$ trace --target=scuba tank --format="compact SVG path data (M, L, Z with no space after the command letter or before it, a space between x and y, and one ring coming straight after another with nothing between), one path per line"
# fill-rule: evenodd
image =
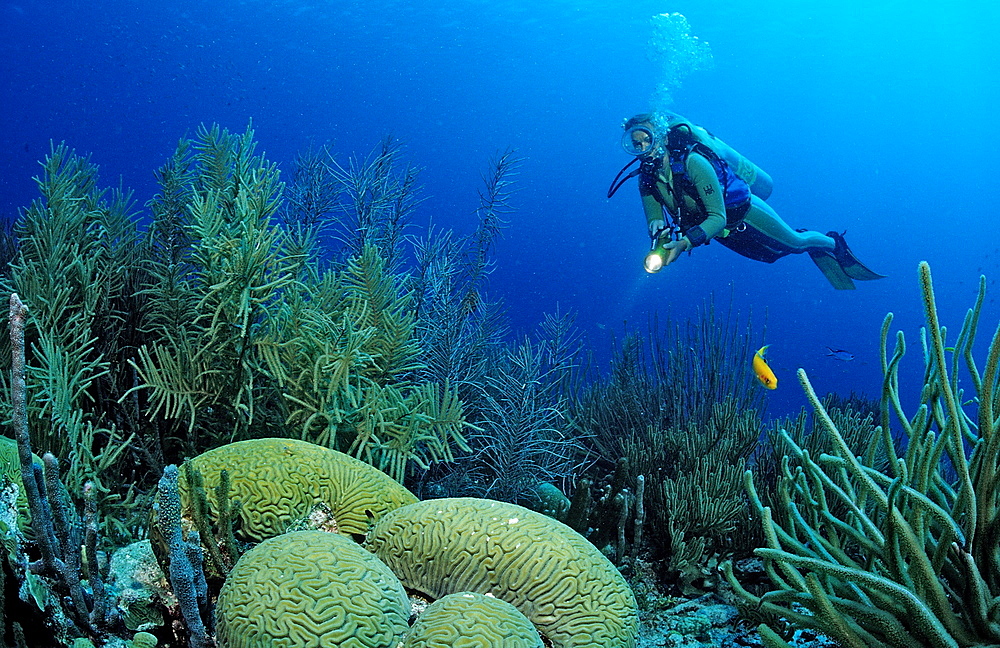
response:
M766 172L721 140L702 127L691 124L691 129L696 138L722 158L739 177L749 186L751 193L764 200L769 197L773 189L773 180Z

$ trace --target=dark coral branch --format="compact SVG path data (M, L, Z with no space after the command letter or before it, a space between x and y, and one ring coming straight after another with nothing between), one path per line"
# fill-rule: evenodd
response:
M186 542L181 527L181 506L178 485L178 470L176 465L169 465L165 469L159 483L159 499L157 503L157 523L163 536L167 541L170 556L169 579L190 637L191 648L208 648L211 644L206 627L201 616L201 601L204 597L204 575L202 569L200 539L196 538Z
M36 473L37 466L33 463L27 415L25 372L25 353L24 332L27 316L27 308L21 301L16 292L10 296L10 335L12 347L12 365L11 392L13 425L17 441L22 477L30 512L36 528L40 527L38 534L38 541L45 572L56 573L56 548L55 537L50 528L41 527L47 521L51 520L40 474Z
M88 557L90 572L90 581L95 596L94 613L90 611L81 579L81 531L79 518L69 501L69 496L61 479L58 460L51 452L43 455L44 469L33 462L27 420L24 343L24 328L27 310L15 292L10 299L10 332L13 352L11 398L14 406L13 417L23 481L37 541L42 555L41 559L26 566L33 572L55 578L60 589L69 596L72 606L70 613L77 622L71 630L78 633L82 627L95 635L100 634L106 621L103 584L96 558L97 536L96 507L92 493L86 494L93 528L88 528Z

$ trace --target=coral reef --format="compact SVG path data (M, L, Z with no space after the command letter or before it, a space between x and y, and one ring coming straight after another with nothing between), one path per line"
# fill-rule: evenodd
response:
M464 405L468 420L476 422L466 435L469 451L455 457L455 462L432 467L415 490L421 497L460 496L485 497L527 503L537 482L546 481L565 488L574 480L580 464L581 445L567 424L569 402L565 391L579 363L579 341L572 314L558 312L546 315L536 334L511 345L498 303L489 300L486 288L493 266L490 256L512 207L513 181L521 161L511 150L494 158L480 197L477 230L470 236L457 240L451 232L433 229L415 246L417 260L411 283L418 315L417 331L423 347L420 375L436 383L454 385Z
M0 485L5 489L13 488L12 492L14 497L14 513L16 517L16 526L22 533L30 531L30 511L25 493L17 444L15 440L7 437L0 437ZM36 455L32 455L32 463L41 469L42 463L41 458Z
M97 186L97 168L64 145L54 146L44 162L42 175L36 179L42 196L25 209L15 228L19 243L18 255L10 263L9 291L21 295L31 315L24 322L29 338L36 340L33 348L27 350L27 390L32 394L27 412L34 447L68 460L67 485L72 491L81 488L86 475L92 478L113 464L130 440L119 432L114 421L121 409L115 401L121 394L112 371L120 370L127 354L130 286L130 271L137 263L141 250L132 197L120 191L106 192Z
M634 648L638 630L636 602L632 592L616 568L582 536L558 521L516 505L477 498L450 498L418 502L389 512L373 528L364 545L389 566L405 586L435 598L462 591L491 594L518 607L556 648L579 648L599 646L606 648Z
M526 507L554 518L563 522L569 510L571 503L567 496L554 484L547 482L539 482L530 489L526 501L520 502Z
M795 456L803 451L814 457L835 452L819 417L809 415L804 407L796 417L786 417L772 422L766 430L766 442L760 445L753 459L755 488L764 506L770 507L775 521L782 525L788 523L793 511L781 504L779 484L785 455ZM880 472L887 471L887 459L882 444L876 441L882 434L876 421L881 419L877 402L868 401L857 396L847 399L829 393L820 402L854 456L865 456L870 452L874 453L865 460ZM834 501L829 503L835 516L846 514L842 503ZM788 449L783 434L791 439L799 450ZM756 547L764 542L763 535L755 535Z
M734 412L762 411L762 392L745 370L745 358L752 356L759 334L755 333L752 319L743 324L732 313L723 318L716 311L714 303L709 301L701 309L697 317L682 322L668 321L662 326L657 322L652 323L645 338L634 332L627 335L615 353L610 373L589 376L574 402L573 413L575 427L604 462L613 465L618 458L626 455L626 444L636 442L654 450L655 446L647 436L647 432L681 429L692 423L701 424L711 419L713 407L731 398ZM648 464L658 464L657 457L648 457ZM697 357L692 357L690 349L698 349Z
M481 648L543 648L543 643L531 622L511 604L491 596L470 592L460 592L441 597L429 605L420 615L407 634L401 648L450 648L463 645Z
M609 375L590 376L574 397L572 424L595 460L578 483L566 522L585 535L631 575L632 561L639 558L654 560L664 583L688 597L717 589L720 579L713 565L723 558L750 552L759 533L748 515L749 503L742 489L742 476L758 446L761 431L762 391L745 367L756 345L752 320L718 314L713 301L707 301L693 320L651 325L648 336L628 335L616 352ZM689 351L700 350L696 358Z
M479 228L465 239L431 228L426 238L402 236L419 200L416 168L400 165L400 145L389 138L370 156L339 164L328 147L299 157L290 187L282 185L277 166L258 153L252 129L236 135L216 126L205 126L183 140L157 175L161 192L146 204L153 220L145 233L130 193L100 189L96 166L64 145L53 146L37 181L42 196L24 211L13 230L3 230L4 286L24 294L30 309L12 308L12 344L0 343L0 363L12 362L12 372L1 371L0 413L12 420L23 489L5 481L5 565L40 624L26 629L32 643L146 644L150 639L131 632L148 627L170 643L212 643L212 599L232 560L251 543L291 528L323 528L361 536L385 509L416 500L400 483L406 481L431 488L451 472L442 465L471 450L464 435L490 410L494 441L534 417L541 425L524 431L543 440L521 456L533 461L532 477L572 477L575 450L548 421L559 419L555 390L518 404L516 422L504 408L505 385L529 380L535 364L483 391L496 362L509 354L498 306L485 293L493 245L503 226L518 160L510 151L493 160L478 207ZM105 555L129 561L118 549L159 534L172 592L132 581L115 565L114 586L104 589ZM216 448L234 440L264 446L277 436L283 449L296 449L265 466ZM539 339L529 357L561 357L549 340ZM465 474L482 465L481 482L497 467L477 458L460 468ZM310 441L336 461L305 461ZM25 627L4 622L4 634L22 644ZM548 461L550 437L567 450L558 462ZM31 445L41 448L42 463L31 466ZM510 492L539 482L515 479ZM13 533L31 516L24 536ZM27 510L15 513L21 492Z
M476 414L476 428L468 434L470 453L456 460L452 470L462 475L464 483L450 493L510 501L526 505L535 499L534 491L540 481L568 485L578 473L586 449L568 425L570 403L566 392L579 356L579 342L573 331L573 317L557 313L546 317L534 339L526 338L496 361L490 375L484 377L481 397L473 402Z
M149 540L145 539L117 549L111 557L108 574L109 591L114 593L115 606L121 611L122 623L128 631L151 631L158 630L165 624L164 608L170 605L176 605L176 599L173 594L166 576L157 562Z
M366 463L339 452L300 440L267 438L243 441L225 445L192 458L187 466L200 472L206 489L213 489L219 482L223 471L228 471L231 495L240 501L239 520L235 531L241 539L257 542L285 532L290 524L308 515L319 502L328 505L340 533L364 535L372 523L391 510L418 501L406 488ZM191 519L192 498L189 485L182 479L179 490L185 517ZM213 521L217 519L217 505L211 502Z
M651 648L655 646L669 646L673 648L704 648L722 646L756 646L746 631L738 626L738 613L736 608L726 603L719 595L711 593L689 600L666 599L662 607L644 612L643 617L645 629L640 648Z
M357 456L402 481L410 469L452 459L454 450L465 448L463 405L452 386L422 378L417 321L407 280L394 261L403 242L398 234L412 209L413 173L400 182L395 174L396 148L338 170L302 158L298 183L289 190L295 200L283 206L277 167L257 153L252 130L237 136L217 127L203 128L194 140L182 140L172 160L159 172L162 191L151 203L154 219L147 238L148 259L141 265L144 280L141 331L145 337L131 362L138 379L126 398L150 421L136 424L152 455L192 456L227 442L274 435L294 436ZM345 220L358 220L366 235L346 242L340 254L321 260L317 247L318 219L328 217L335 201Z
M208 648L210 626L205 622L208 604L208 584L205 574L200 537L195 532L191 538L185 535L182 523L177 466L171 465L165 469L158 488L159 497L154 510L157 518L157 526L163 539L169 560L166 570L189 637L191 648Z
M980 372L971 354L983 293L954 345L948 348L934 310L928 270L922 269L930 332L920 412L904 416L896 372L904 345L884 354L885 390L879 407L833 396L822 407L804 382L817 415L792 421L760 452L762 392L744 366L759 333L707 304L697 318L625 336L608 375L590 366L570 313L548 315L533 335L513 340L487 290L494 246L509 212L519 160L511 151L496 157L484 177L474 233L465 238L431 227L424 236L403 235L420 203L417 169L402 162L399 142L387 138L369 155L338 161L327 145L299 156L289 186L257 148L251 128L238 135L212 125L183 140L157 175L161 192L148 203L153 224L142 233L129 194L99 190L96 167L64 146L54 146L38 178L41 198L25 210L11 238L0 235L0 255L13 255L3 285L24 295L28 311L12 303L12 338L0 412L11 420L17 470L3 480L4 590L2 640L20 646L268 646L272 645L445 646L473 636L494 644L572 648L746 644L751 626L731 632L734 609L711 594L694 606L672 597L724 590L715 567L724 557L743 558L756 540L773 593L730 579L752 614L774 624L762 632L772 648L794 627L815 626L848 646L997 644L997 398L1000 341ZM438 600L408 626L404 585ZM961 404L961 362L978 398ZM639 614L658 628L639 639ZM752 489L741 490L746 470L753 471Z
M685 594L699 593L706 578L705 565L714 557L732 552L743 532L740 526L747 526L748 501L742 490L742 474L758 444L761 425L758 411L741 409L736 398L727 398L713 404L706 420L689 422L685 427L657 435L655 455L670 457L670 461L659 470L649 466L649 453L637 444L629 445L627 455L634 464L645 465L650 474L651 488L648 496L649 526L663 531L649 539L655 555L666 555L666 567L677 572L679 585Z
M126 487L113 494L116 484L135 481L123 478L121 466L131 459L134 436L120 427L127 416L118 399L131 381L125 359L131 352L134 324L130 317L138 312L131 273L142 253L131 195L121 191L104 191L97 186L97 168L62 144L51 149L36 180L41 196L23 211L14 228L18 241L18 254L10 263L3 283L10 293L21 295L26 306L23 331L30 342L25 349L25 389L32 396L25 401L25 417L32 446L41 456L48 452L62 461L62 478L70 494L81 492L89 480L107 538L123 529L111 520L127 518ZM6 384L11 357L9 348L2 344L0 382ZM0 406L6 418L15 407L6 388L0 396Z
M34 537L40 556L37 560L29 560L19 542L13 542L10 560L38 607L53 617L53 630L64 640L106 636L116 620L115 610L109 610L97 548L99 544L99 526L94 483L88 480L83 486L84 514L82 518L72 503L60 472L60 461L51 453L44 453L41 467L34 462L28 420L25 342L24 337L28 311L15 292L10 298L9 320L12 356L11 381L12 420L25 495L30 512Z
M158 641L155 635L147 632L137 632L127 644L127 648L156 648Z
M320 531L297 531L266 540L243 555L229 575L220 593L217 608L217 635L220 648L270 648L274 646L300 647L328 645L344 648L395 648L408 629L410 606L405 592L390 570L377 558L344 536Z
M767 546L757 550L775 589L759 596L740 586L726 565L728 580L747 605L798 626L818 628L849 648L978 646L997 645L1000 635L995 616L1000 595L1000 554L996 548L1000 519L1000 481L997 477L1000 451L997 387L1000 376L1000 328L993 336L982 373L973 357L973 345L985 296L985 277L953 347L946 347L944 327L939 323L929 265L921 262L919 270L929 341L924 340L925 382L920 388L920 407L912 417L904 413L897 369L906 349L901 331L890 355L887 342L893 314L888 314L882 327L883 371L882 424L867 453L856 455L818 399L804 370L798 376L830 442L830 453L813 456L789 436L783 435L791 454L783 464L777 501L786 508L783 524L762 502L748 473L747 487L763 525ZM898 421L905 451L898 453L889 426L893 413ZM960 374L970 381L975 397L963 404Z

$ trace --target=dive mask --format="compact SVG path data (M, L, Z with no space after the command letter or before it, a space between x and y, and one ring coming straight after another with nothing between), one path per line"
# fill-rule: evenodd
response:
M621 140L623 149L630 155L643 157L651 155L654 151L656 144L656 134L650 126L640 124L627 129L624 133Z

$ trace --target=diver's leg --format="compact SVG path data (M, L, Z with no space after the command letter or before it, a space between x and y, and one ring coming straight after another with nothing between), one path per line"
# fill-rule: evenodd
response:
M765 202L756 196L751 196L751 207L745 218L746 222L762 233L789 248L795 253L800 253L810 251L824 251L833 252L836 245L835 240L831 237L816 231L797 231L788 226L774 210Z
M810 257L833 287L839 290L850 290L855 288L852 278L845 273L835 256L836 241L831 237L815 231L796 231L788 226L768 204L753 195L751 208L744 220L748 225L787 249L792 253L808 252Z

